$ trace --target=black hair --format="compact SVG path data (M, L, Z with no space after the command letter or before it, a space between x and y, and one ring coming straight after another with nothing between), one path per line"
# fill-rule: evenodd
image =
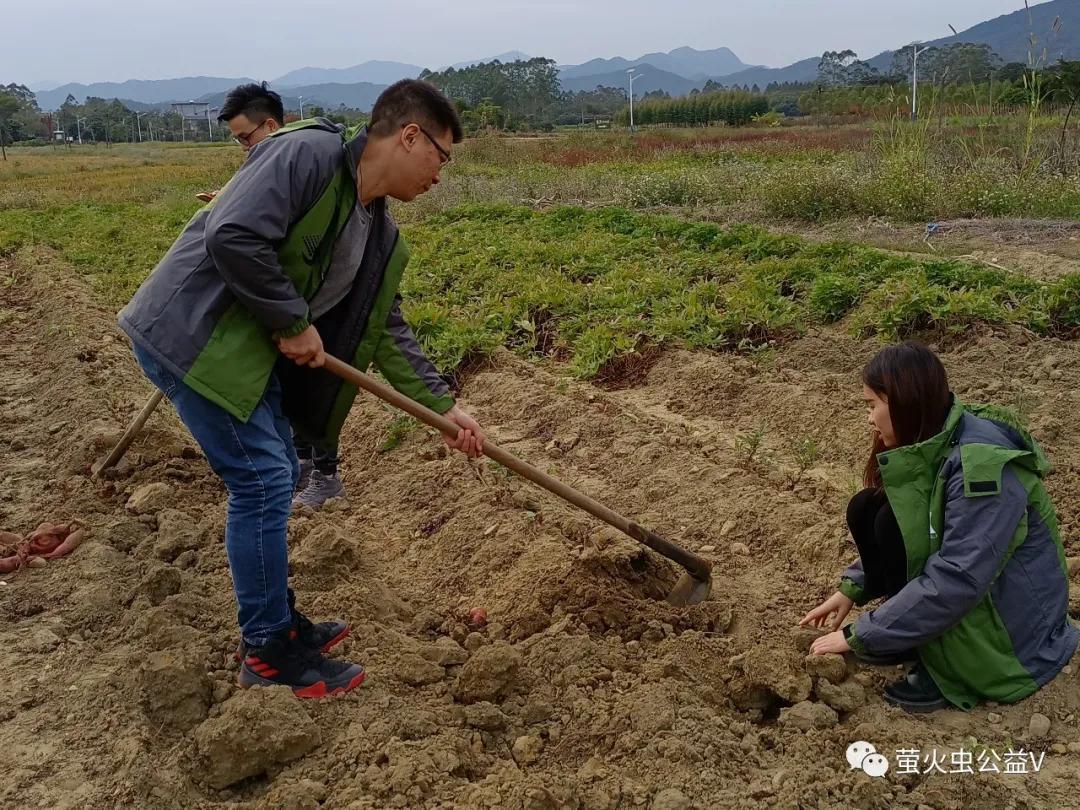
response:
M890 416L898 447L924 442L942 430L952 404L952 397L946 371L941 361L933 351L918 341L910 340L881 349L863 369L862 380L865 385L888 402ZM881 487L881 477L876 456L886 449L879 436L875 436L874 442L864 475L865 484L869 487Z
M230 90L225 100L217 120L226 122L243 113L253 124L261 124L271 117L280 125L284 124L284 108L281 97L278 93L268 89L266 82L240 85Z
M373 108L368 130L375 137L384 137L392 135L409 123L416 123L438 134L449 130L453 143L459 143L463 137L463 130L456 108L438 87L428 82L416 79L404 79L395 83L382 92Z

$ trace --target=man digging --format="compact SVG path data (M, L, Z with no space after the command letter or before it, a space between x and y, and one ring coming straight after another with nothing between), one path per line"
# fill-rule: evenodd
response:
M246 153L282 127L284 123L284 108L280 95L269 89L265 82L239 85L227 94L218 119L227 125L235 140ZM294 508L305 506L318 510L330 499L344 497L345 491L338 472L340 459L337 445L330 447L320 447L317 442L294 432L293 439L300 466L300 472L293 503ZM204 202L210 202L218 192L206 192L195 195Z
M118 318L146 375L170 400L229 491L225 543L242 632L240 686L286 684L301 698L343 693L361 685L363 666L322 656L349 632L345 621L312 623L296 610L287 583L287 520L299 472L292 431L324 447L334 447L357 390L319 369L328 353L365 370L372 362L396 389L449 418L461 431L446 444L475 458L482 454L484 438L476 421L458 406L401 315L398 288L409 254L387 209L387 196L408 203L439 182L440 172L463 133L455 109L441 92L428 83L407 79L387 88L375 104L369 126L351 134L320 118L280 127L251 149L248 159L210 204L196 214Z

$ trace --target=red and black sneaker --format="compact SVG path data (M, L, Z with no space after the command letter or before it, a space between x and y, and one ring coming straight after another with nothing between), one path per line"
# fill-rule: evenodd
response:
M248 649L242 663L238 679L240 687L288 685L299 698L314 698L344 694L361 685L366 675L363 666L338 659L326 658L319 652L301 641L295 628L278 633L265 645Z
M350 635L350 626L343 620L336 620L317 623L313 623L300 613L294 610L293 615L294 623L293 627L297 633L299 641L314 650L324 653L328 652ZM246 656L247 646L241 637L234 656L236 660L240 661Z

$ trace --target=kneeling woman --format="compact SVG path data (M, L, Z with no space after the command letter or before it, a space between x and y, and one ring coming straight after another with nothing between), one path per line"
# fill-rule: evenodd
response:
M1003 411L985 406L964 406L952 397L941 360L923 344L909 342L884 349L863 370L864 391L875 440L865 475L866 488L849 503L847 519L861 558L844 572L839 591L805 617L800 624L834 629L814 642L812 654L853 652L869 663L918 662L905 678L886 687L885 699L912 712L932 711L952 705L968 711L984 698L1008 704L1023 699L1053 679L1076 651L1080 633L1068 618L1068 576L1054 509L1042 482L1050 467L1040 447ZM839 631L851 608L882 597L885 603Z

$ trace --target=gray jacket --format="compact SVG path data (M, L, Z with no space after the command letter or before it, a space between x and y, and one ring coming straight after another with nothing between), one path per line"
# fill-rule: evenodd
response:
M356 167L368 139L363 130L343 144L341 127L319 118L318 126L284 133L261 141L212 204L198 211L119 317L120 327L175 375L243 420L251 410L251 396L240 402L218 390L227 386L225 380L245 375L245 358L226 355L215 361L221 368L202 373L209 344L223 317L237 303L250 312L265 331L266 344L273 347L270 337L297 334L308 326L309 300L317 290L301 295L283 270L276 251L291 229L345 167L355 181ZM399 234L383 199L372 203L372 222L364 251L335 250L336 256L364 255L359 269L330 267L327 276L336 272L355 274L349 294L315 322L328 352L346 360L353 358L381 289L388 261L401 250ZM452 405L449 389L423 353L401 313L399 297L385 312L384 334L393 341L395 354L405 360L386 375L392 384L442 413ZM325 373L279 365L289 415L320 435L340 393L340 383ZM357 230L344 225L341 239ZM255 402L263 391L254 390Z

